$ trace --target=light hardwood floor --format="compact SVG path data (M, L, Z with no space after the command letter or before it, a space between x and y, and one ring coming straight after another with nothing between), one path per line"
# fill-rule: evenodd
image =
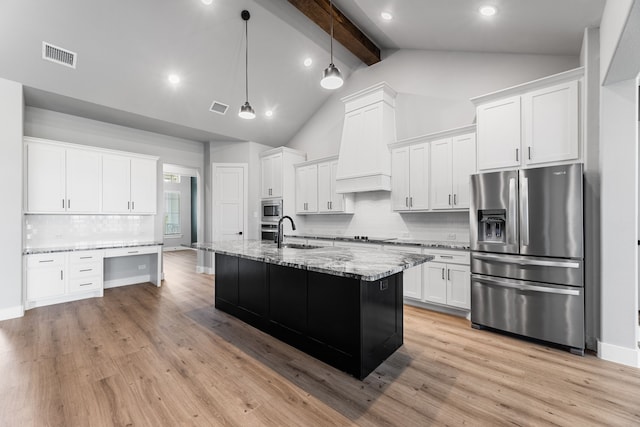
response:
M296 426L360 425L364 426L497 425L640 425L640 371L587 356L581 358L563 351L489 332L471 329L467 320L405 306L405 345L362 382L330 367L213 308L213 276L195 274L195 253L188 251L165 253L165 280L161 289L144 284L106 290L104 297L30 310L22 318L0 322L0 426L178 426L183 425Z

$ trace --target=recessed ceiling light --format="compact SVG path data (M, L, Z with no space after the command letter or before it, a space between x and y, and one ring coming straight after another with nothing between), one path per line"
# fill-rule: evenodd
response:
M272 110L268 110L265 112L265 116L269 117L273 116L273 112Z
M495 15L497 11L495 7L494 6L486 5L487 6L482 6L479 10L480 13L484 16L491 16Z
M180 77L176 74L171 74L168 76L168 80L171 84L175 84L173 85L180 83Z
M211 5L213 1L214 0L201 0L203 4L207 5Z
M381 14L381 18L388 21L393 19L393 15L391 13L387 12L382 12Z
M311 58L306 58L303 63L305 67L309 67L311 66L313 62Z

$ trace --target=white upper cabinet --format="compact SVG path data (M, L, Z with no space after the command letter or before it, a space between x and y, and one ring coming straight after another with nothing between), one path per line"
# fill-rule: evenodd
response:
M66 149L66 174L67 208L67 212L88 213L95 213L100 211L100 192L96 190L100 189L101 177L101 155L99 152L76 149Z
M580 89L584 73L584 68L578 68L514 87L472 99L477 108L478 146L478 170L483 171L545 165L581 161L582 142L580 129L582 112L580 94Z
M103 211L107 213L129 213L131 209L131 204L130 191L131 185L130 160L128 157L117 155L103 155L102 162L102 175L103 179L102 190L102 203Z
M318 168L316 164L311 165L296 167L296 172L295 176L296 182L296 213L300 214L315 213L318 211Z
M157 162L154 160L139 158L131 158L131 212L138 214L155 214L157 210Z
M261 165L262 177L261 194L261 198L274 198L283 196L282 185L282 181L283 177L282 173L283 161L283 153L278 153L261 158Z
M25 166L26 174L25 197L26 203L25 212L34 213L125 214L129 213L146 214L155 214L157 197L157 158L140 155L35 138L25 137Z
M452 182L452 138L437 140L431 142L431 172L432 178L431 197L432 209L451 209L453 205Z
M430 150L429 143L422 143L393 149L391 153L392 163L392 192L391 197L393 210L400 211L425 210L429 208L429 162Z
M100 213L100 156L99 152L70 148L45 142L27 141L26 148L26 165L27 175L26 196L27 202L26 211L30 213Z
M332 157L327 159L321 159L296 165L295 183L296 191L296 214L305 214L320 213L324 214L339 213L353 213L353 194L340 194L336 192L336 177L338 166L338 162L336 157Z
M524 160L526 165L534 165L551 162L577 159L579 155L579 123L578 114L579 110L578 87L578 81L570 82L534 91L523 95L522 100L524 130L523 134Z
M103 172L102 201L104 213L122 213L155 214L157 210L156 204L157 196L157 164L156 160L115 155L103 155L102 162Z
M66 205L65 148L56 146L31 142L26 144L27 172L27 202L26 211L31 213L46 212L66 212Z
M396 211L416 211L469 209L469 176L476 172L476 149L475 126L472 125L397 142L391 145L392 171L392 190L391 199L392 209Z
M517 96L479 106L477 110L478 156L478 169L482 170L515 167L519 166L521 161L521 98Z

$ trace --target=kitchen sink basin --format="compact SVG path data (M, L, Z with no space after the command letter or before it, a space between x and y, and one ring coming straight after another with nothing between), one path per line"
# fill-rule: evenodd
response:
M304 244L292 243L287 243L282 245L282 248L301 249L314 249L321 248L321 246L316 246Z

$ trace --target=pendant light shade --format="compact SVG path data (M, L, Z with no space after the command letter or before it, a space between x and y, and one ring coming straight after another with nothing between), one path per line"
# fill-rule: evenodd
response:
M241 16L245 23L245 42L246 40L245 49L245 94L246 96L244 105L241 106L239 113L239 117L245 119L254 119L256 115L254 110L251 106L248 99L248 21L250 18L250 13L246 10L241 11Z
M333 10L332 1L330 1L330 47L331 61L329 65L323 72L323 77L320 83L323 88L332 90L341 87L343 84L343 79L339 69L334 65L333 60Z

